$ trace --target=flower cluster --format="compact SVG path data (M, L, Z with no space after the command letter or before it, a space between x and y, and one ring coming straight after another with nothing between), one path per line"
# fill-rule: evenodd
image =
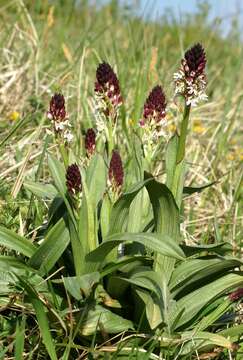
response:
M50 102L49 111L47 112L47 116L52 122L54 126L55 133L61 135L61 136L64 140L64 141L68 143L72 141L73 137L73 136L70 130L71 125L70 125L65 107L65 100L63 95L59 93L55 93L52 97Z
M229 295L229 299L232 301L236 301L242 298L243 298L243 288L239 288L233 292Z
M111 159L109 167L109 180L114 191L115 192L119 192L123 184L124 174L122 162L121 157L118 151L114 150L113 150Z
M143 112L143 116L139 123L143 130L143 136L142 138L145 150L148 149L152 149L153 145L156 144L159 138L164 135L163 127L164 125L166 113L166 102L165 95L161 86L158 85L153 88L145 102Z
M73 164L69 166L68 167L66 173L66 183L67 189L70 195L75 195L81 192L82 188L81 180L81 176L79 168L77 164Z
M89 157L94 153L96 145L96 134L93 128L89 128L86 133L85 136L85 147L88 158Z
M122 98L120 90L119 82L117 77L111 66L108 63L104 62L98 65L98 67L96 72L95 93L96 94L98 107L105 116L111 116L115 122L117 115L117 111L119 107L122 103Z
M176 95L180 95L184 96L187 105L195 106L201 101L207 100L207 96L205 92L207 83L205 74L206 58L205 52L201 44L198 43L188 50L186 52L183 59L181 61L181 66L180 71L174 74L175 90Z

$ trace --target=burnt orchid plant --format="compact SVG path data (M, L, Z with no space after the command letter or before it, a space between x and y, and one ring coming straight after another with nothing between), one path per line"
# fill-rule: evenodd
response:
M164 136L166 121L166 106L167 102L163 88L159 84L153 88L146 100L132 137L133 145L128 146L120 124L119 109L123 101L117 76L108 63L101 63L97 68L94 96L95 107L94 112L96 124L85 131L82 156L75 156L71 148L71 128L66 112L63 94L55 94L51 99L48 117L51 121L55 140L59 146L61 157L48 153L48 165L52 180L50 184L26 182L25 188L39 198L43 198L49 209L47 220L38 231L35 239L18 235L5 228L0 228L0 243L16 251L16 256L2 258L0 263L5 274L4 289L1 293L1 301L11 296L11 305L21 313L35 315L42 334L42 340L51 359L77 359L90 341L97 350L103 342L116 349L117 355L128 356L130 349L139 347L149 351L152 342L155 356L166 354L167 359L182 358L214 349L234 349L234 342L242 331L242 324L236 329L233 319L225 316L231 314L235 303L242 298L242 261L232 256L230 243L221 242L214 244L189 246L181 234L182 206L185 197L206 187L189 187L185 185L186 165L186 141L191 107L206 99L206 81L205 76L206 56L202 45L197 44L186 52L179 71L174 76L176 96L180 96L184 102L184 111L179 134L175 133L168 141ZM164 174L166 179L164 184L155 174L157 165L165 156Z

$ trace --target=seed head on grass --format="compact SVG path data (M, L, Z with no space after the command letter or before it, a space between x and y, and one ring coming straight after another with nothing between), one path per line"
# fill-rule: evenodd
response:
M96 73L95 92L97 98L98 108L102 111L105 116L111 116L115 122L117 115L117 111L119 107L122 103L122 98L118 79L114 71L108 63L104 62L98 65Z
M50 101L49 110L47 113L47 117L52 121L54 128L55 133L64 139L64 141L68 143L72 141L73 137L72 132L71 134L70 128L71 126L69 122L68 115L65 108L65 100L64 96L60 93L55 93L52 97Z
M181 61L181 67L179 71L174 74L175 90L175 94L184 96L187 105L195 106L201 101L207 100L207 96L205 92L207 83L206 79L205 70L207 59L206 61L206 56L205 51L201 44L198 43L185 52L184 57Z
M70 195L76 195L81 192L82 188L81 180L81 176L79 168L77 164L73 164L69 166L68 167L66 173L66 184L68 191Z
M124 178L124 174L122 162L121 157L118 151L117 150L113 150L109 168L109 180L114 191L115 192L120 192L121 186L122 188Z
M96 134L93 128L89 128L86 133L85 136L85 147L88 158L89 157L94 153L96 145Z

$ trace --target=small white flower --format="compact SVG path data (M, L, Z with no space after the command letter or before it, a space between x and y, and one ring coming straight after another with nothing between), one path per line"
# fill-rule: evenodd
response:
M69 143L72 141L74 136L73 135L70 130L66 130L63 135L63 138Z

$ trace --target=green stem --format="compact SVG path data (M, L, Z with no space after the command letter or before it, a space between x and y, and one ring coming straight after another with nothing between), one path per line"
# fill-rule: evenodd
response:
M181 162L184 159L185 155L185 149L187 132L191 105L185 105L185 106L182 123L181 122L181 127L179 141L178 147L176 160L177 164Z
M62 142L59 142L59 148L64 164L64 165L67 170L68 166L68 156L65 146Z
M108 128L108 155L110 160L112 152L112 151L114 147L113 134L113 129L111 121L109 121ZM109 120L111 120L110 118Z

